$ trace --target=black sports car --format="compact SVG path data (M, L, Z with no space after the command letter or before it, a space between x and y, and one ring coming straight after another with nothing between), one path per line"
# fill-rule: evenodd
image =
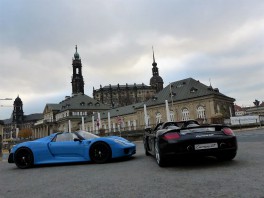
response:
M197 121L193 120L177 122L169 122L159 123L153 130L150 128L146 128L143 139L145 151L145 155L154 155L159 166L165 166L170 159L180 159L180 157L195 156L213 156L220 160L232 160L236 156L237 150L237 140L235 135L231 129L227 126L223 125L218 125L214 124L210 125L199 125Z

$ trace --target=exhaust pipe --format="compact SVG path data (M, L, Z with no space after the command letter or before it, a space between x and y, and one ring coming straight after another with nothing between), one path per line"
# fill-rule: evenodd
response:
M192 151L193 149L194 148L190 145L188 145L187 148L188 151Z
M225 148L226 147L226 143L220 143L220 148Z

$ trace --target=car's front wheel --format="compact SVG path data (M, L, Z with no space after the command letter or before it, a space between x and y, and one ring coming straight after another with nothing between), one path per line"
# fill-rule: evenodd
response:
M14 161L17 167L23 169L29 168L33 166L34 162L34 158L32 153L30 149L26 148L22 148L24 147L20 148L15 152L14 157Z
M155 156L157 164L161 167L163 167L167 164L166 163L165 159L160 152L160 150L158 145L158 141L156 139L155 142Z
M89 152L91 160L96 163L105 163L111 159L111 149L107 143L103 142L95 142L91 147Z

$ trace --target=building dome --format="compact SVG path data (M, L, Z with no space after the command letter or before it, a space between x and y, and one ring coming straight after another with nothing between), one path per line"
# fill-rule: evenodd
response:
M15 105L21 105L22 103L22 101L18 95L14 102Z
M75 59L79 59L79 53L77 52L75 52L74 57Z
M152 76L150 80L150 85L160 84L161 82L163 85L163 79L159 76Z
M75 51L74 58L76 59L80 59L79 53L77 51L77 44L75 48L76 49L76 53Z

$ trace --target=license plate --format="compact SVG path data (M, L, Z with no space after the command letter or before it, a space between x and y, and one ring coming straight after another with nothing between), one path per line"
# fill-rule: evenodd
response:
M195 150L210 149L214 148L218 148L218 144L216 143L208 143L206 144L196 144L195 146Z

